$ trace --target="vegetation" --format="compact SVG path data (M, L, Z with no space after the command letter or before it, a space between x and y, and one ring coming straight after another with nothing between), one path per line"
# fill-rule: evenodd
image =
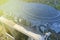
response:
M4 39L8 37L4 34L7 33L9 34L15 38L15 40L27 40L28 38L27 36L17 31L17 30L14 29L9 27L8 25L5 24L0 22L0 25L2 25L2 26L0 26L0 40L11 40L11 38L8 38L8 39ZM11 14L11 15L8 15L8 14L4 13L4 11L0 10L0 16L3 16L6 17L7 19L14 21L15 23L18 23L18 21L15 21L15 20L19 20L19 19L15 19L15 17ZM24 24L25 26L26 24ZM25 23L25 20L24 23ZM2 29L2 28L4 28ZM23 24L23 23L22 23ZM4 30L3 30L4 29Z
M0 40L14 40L6 34L7 32L4 25L0 22Z

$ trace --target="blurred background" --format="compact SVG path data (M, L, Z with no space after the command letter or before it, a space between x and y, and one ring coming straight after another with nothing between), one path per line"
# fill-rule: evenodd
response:
M26 27L32 26L31 22L29 22L28 20L26 20L23 18L22 17L18 16L20 12L18 10L20 6L20 2L26 2L26 3L41 3L41 4L45 4L53 7L60 12L60 0L0 0L0 16L3 16L6 17L7 19L14 21L16 23L20 25L22 25ZM28 40L28 36L25 35L19 32L18 31L8 27L7 25L0 22L0 25L3 25L4 28L5 30L4 33L6 32L15 38L15 40ZM59 33L57 33L53 30L50 29L48 31L45 32L48 32L49 31L52 32L52 35L50 36L51 39L50 40L60 40L60 32ZM2 38L4 38L3 40L8 40L8 39L5 39L5 37L2 36ZM33 28L36 27L36 25L33 26ZM1 34L0 35L3 35L3 33ZM16 17L15 15L17 15ZM0 26L1 28L2 26ZM2 40L1 38L0 40ZM3 31L3 30L0 30ZM11 30L13 30L11 31ZM21 20L20 20L21 19ZM10 38L10 37L9 37ZM11 40L11 39L10 40ZM49 39L48 40L49 40Z

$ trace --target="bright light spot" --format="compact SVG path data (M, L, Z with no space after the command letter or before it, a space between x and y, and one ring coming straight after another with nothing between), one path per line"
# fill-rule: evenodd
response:
M23 21L21 20L23 19L19 19L19 22Z

